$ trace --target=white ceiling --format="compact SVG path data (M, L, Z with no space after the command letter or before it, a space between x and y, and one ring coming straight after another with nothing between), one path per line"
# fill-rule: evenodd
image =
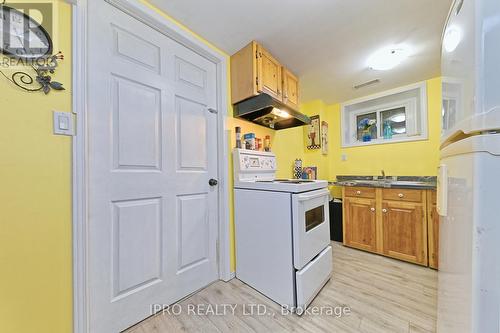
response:
M328 103L340 102L434 77L440 75L440 42L442 30L452 0L250 0L149 0L155 5L227 53L232 54L254 39L263 44L271 53L300 77L303 102L319 98ZM367 67L366 60L375 50L388 45L402 43L412 46L412 55L396 68L388 71L374 71ZM355 90L352 86L378 78L382 80L380 84Z

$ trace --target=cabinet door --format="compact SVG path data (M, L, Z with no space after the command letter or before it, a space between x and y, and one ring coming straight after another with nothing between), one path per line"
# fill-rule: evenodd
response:
M429 267L433 268L438 269L439 255L439 227L440 217L437 211L436 198L436 191L429 191L428 194L428 247Z
M293 109L298 110L299 106L299 85L298 78L292 73L283 67L282 71L283 79L283 102L289 106Z
M427 228L424 207L423 203L396 202L384 201L382 204L382 216L383 254L395 258L423 265L427 265Z
M257 43L253 41L230 57L231 71L231 102L234 104L258 94L257 87L257 66L258 58Z
M282 66L272 55L259 45L258 48L257 75L257 87L259 92L263 92L268 94L278 100L282 101L282 87L281 70Z
M376 201L372 199L354 198L345 198L344 201L344 245L353 247L372 252L376 252L376 212L375 214Z

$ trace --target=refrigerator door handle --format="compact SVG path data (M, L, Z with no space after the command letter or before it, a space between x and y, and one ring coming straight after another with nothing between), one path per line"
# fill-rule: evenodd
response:
M440 216L447 216L448 206L448 173L446 164L442 164L438 167L437 188L437 211Z

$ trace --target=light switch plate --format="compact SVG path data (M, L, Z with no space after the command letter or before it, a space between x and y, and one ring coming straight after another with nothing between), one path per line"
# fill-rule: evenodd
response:
M53 111L53 134L57 135L75 136L74 123L74 116L72 112L67 112Z

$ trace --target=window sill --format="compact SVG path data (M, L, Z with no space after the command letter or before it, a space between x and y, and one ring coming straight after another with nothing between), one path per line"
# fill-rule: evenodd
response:
M423 141L428 140L428 136L426 135L418 135L420 136L405 137L389 139L386 140L382 139L378 139L367 142L362 142L358 141L351 143L346 144L342 144L342 148L348 148L366 146L378 145L387 144L402 143L406 142L419 141Z

